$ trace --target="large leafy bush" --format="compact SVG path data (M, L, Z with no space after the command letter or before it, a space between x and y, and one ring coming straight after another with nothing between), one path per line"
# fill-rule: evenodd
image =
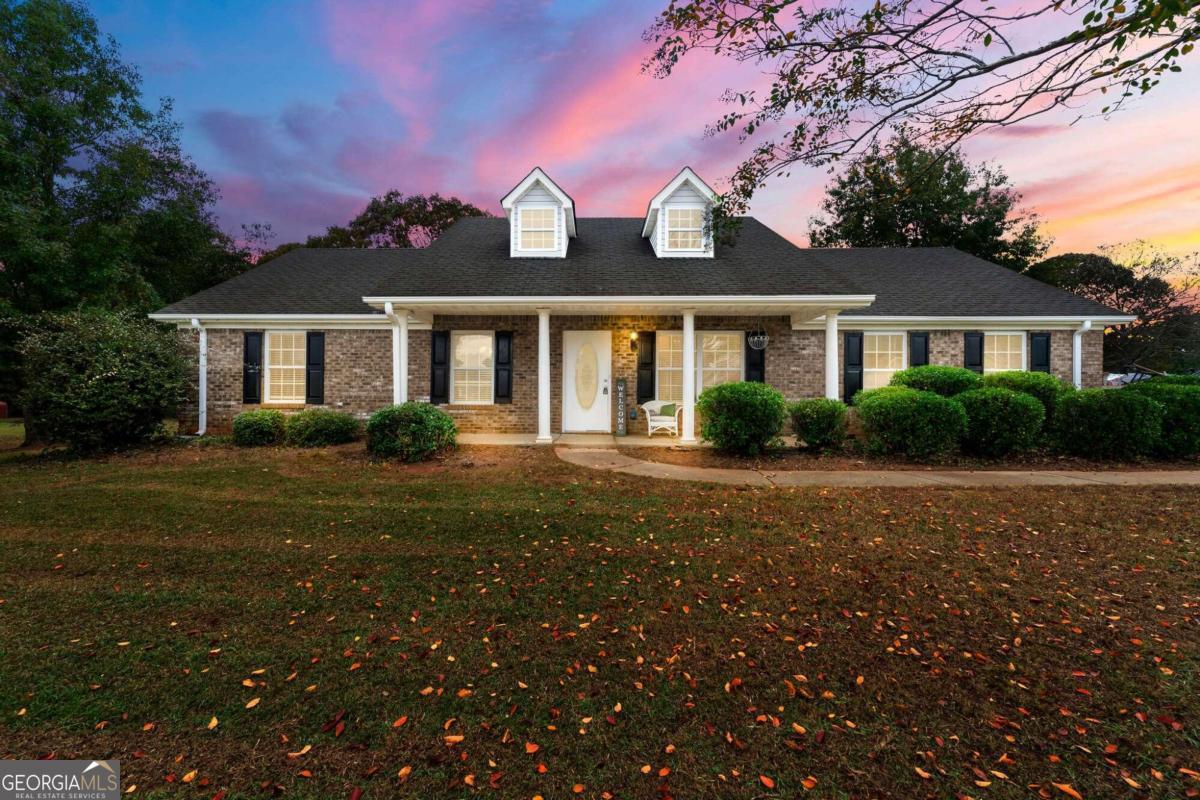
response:
M32 439L63 443L79 453L112 450L143 443L159 431L165 419L175 414L186 393L189 366L176 334L135 316L92 313L73 313L51 318L24 340L20 348L24 361L24 388L21 397Z
M1151 454L1159 447L1164 413L1164 406L1143 392L1096 388L1066 394L1060 400L1055 412L1054 423L1058 445L1066 452L1084 457L1100 459L1133 459Z
M240 413L234 417L232 426L233 442L239 446L249 447L273 445L281 443L284 437L286 424L284 414L276 409L258 409Z
M1200 454L1200 385L1180 384L1153 380L1134 383L1119 391L1140 393L1160 403L1164 408L1162 431L1155 454L1168 458L1185 458Z
M926 365L904 369L894 374L891 380L891 385L904 387L920 391L932 392L945 397L951 397L966 391L977 388L981 385L982 379L979 374L967 368L936 365Z
M301 411L288 417L286 423L285 442L290 445L304 447L316 447L342 444L351 442L359 435L360 423L352 414L326 409L315 408Z
M847 414L847 406L838 400L824 398L814 398L797 401L788 407L794 433L804 446L813 449L822 449L841 445L845 439L847 430L846 418Z
M1170 384L1192 386L1200 386L1200 375L1175 374L1177 375L1161 375L1155 376L1146 381L1140 381L1136 383L1153 383Z
M741 455L757 455L773 443L782 431L787 415L787 404L782 394L776 389L766 384L757 382L737 382L718 385L705 390L698 399L697 408L702 416L701 436L712 443L718 450Z
M444 448L454 446L456 436L456 428L452 418L436 406L426 403L409 402L399 405L388 406L373 413L366 424L368 451L374 455L387 458L398 457L409 462L425 460Z
M961 404L967 414L967 428L963 442L964 448L974 453L989 457L1000 457L1015 451L1028 449L1036 444L1045 418L1045 409L1039 400L1032 395L998 387L985 387L958 394L954 399Z
M897 453L920 459L936 456L953 450L966 431L967 417L962 405L953 399L931 392L895 387L863 392L857 395L855 403L858 415L865 428L867 448L875 453Z
M1054 411L1060 398L1063 394L1075 391L1073 387L1048 373L1028 371L1005 371L986 375L983 379L984 385L1002 388L1032 396L1042 404L1045 417L1043 428L1047 428L1051 425Z

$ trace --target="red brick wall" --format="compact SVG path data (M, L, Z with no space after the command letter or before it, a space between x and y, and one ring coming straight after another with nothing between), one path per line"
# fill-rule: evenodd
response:
M434 319L435 330L510 330L514 332L513 403L500 405L446 405L462 432L535 433L537 422L537 316L439 316ZM361 417L391 402L391 330L330 329L326 331L326 407L349 411ZM764 326L771 338L766 353L766 380L790 399L824 396L824 330L792 330L787 317L697 317L696 330L749 330ZM608 330L612 332L613 379L625 378L630 406L636 401L636 355L630 348L629 334L634 331L683 329L681 316L551 316L551 430L561 431L563 330ZM214 433L227 432L235 415L248 407L241 404L243 330L209 329L208 430ZM409 397L415 401L429 400L430 331L409 332ZM963 331L930 331L931 364L961 365L963 360ZM1084 334L1084 383L1088 386L1102 385L1103 332L1098 330ZM1068 382L1071 377L1071 331L1051 332L1052 373ZM196 393L195 386L180 416L183 431L196 429ZM196 334L186 330L179 333L195 354ZM630 424L630 432L640 432L641 420ZM617 429L613 402L612 429ZM842 325L838 336L853 327Z

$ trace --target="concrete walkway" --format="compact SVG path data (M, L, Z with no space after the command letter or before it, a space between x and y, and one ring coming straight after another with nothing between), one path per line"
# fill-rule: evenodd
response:
M632 457L609 448L555 447L559 459L584 467L656 479L686 480L748 486L776 487L912 487L1089 486L1200 485L1200 470L1078 471L898 470L783 471L698 467L652 462Z

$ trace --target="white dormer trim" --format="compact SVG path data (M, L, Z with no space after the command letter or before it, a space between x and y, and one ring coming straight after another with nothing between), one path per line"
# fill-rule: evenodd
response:
M706 221L717 199L715 191L689 167L685 167L649 201L642 236L650 241L652 247L659 257L712 257L714 253L711 235L705 231L702 248L673 248L668 247L667 212L670 208L689 209L701 209ZM673 199L677 192L686 186L701 199L690 198L686 200Z
M568 195L539 167L535 168L507 194L501 200L501 205L507 215L511 220L515 205L529 190L539 183L558 200L564 212L567 235L572 238L576 236L574 204L572 198Z

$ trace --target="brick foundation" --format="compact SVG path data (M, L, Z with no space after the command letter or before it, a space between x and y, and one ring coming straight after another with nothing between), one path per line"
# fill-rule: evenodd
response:
M434 330L511 330L514 334L513 402L508 405L444 405L462 432L535 433L537 426L537 316L435 316ZM390 329L326 329L325 408L348 411L362 417L392 401ZM771 337L766 353L766 380L790 399L824 396L824 330L792 330L786 317L697 317L696 330L749 330L764 327ZM631 331L682 330L681 316L551 316L551 431L561 432L563 331L608 330L612 332L613 380L626 379L630 406L636 401L636 354L629 345ZM208 430L213 433L228 432L235 414L256 407L241 404L243 331L233 329L209 329ZM409 332L409 397L415 401L429 400L430 331L416 330ZM935 364L961 365L963 360L963 331L930 331L930 361ZM1083 334L1084 386L1102 386L1103 331ZM1072 331L1051 332L1051 366L1053 374L1067 382L1071 379ZM180 413L181 431L195 431L198 370L193 372L190 399ZM179 332L196 361L198 335L188 329ZM630 433L644 432L643 421L631 422ZM616 431L615 402L611 429ZM855 329L846 323L839 332Z

